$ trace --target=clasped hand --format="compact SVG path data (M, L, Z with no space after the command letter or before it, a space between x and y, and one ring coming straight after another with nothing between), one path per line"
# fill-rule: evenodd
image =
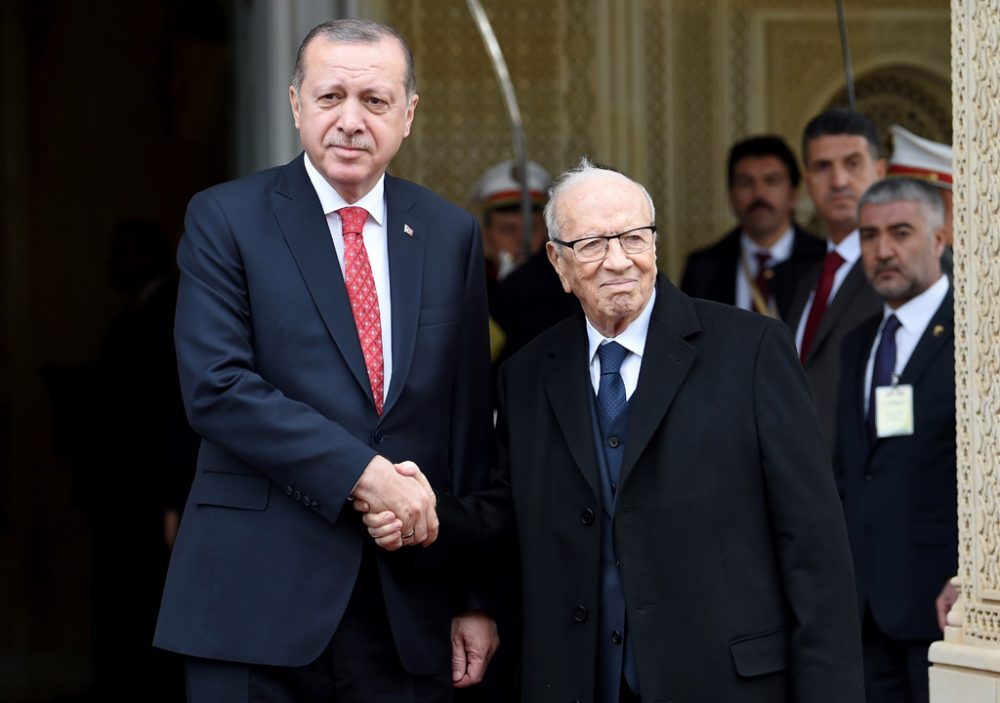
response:
M437 539L439 523L435 509L436 497L428 481L415 463L409 460L394 465L382 456L376 456L365 469L352 492L354 510L364 513L363 521L372 537L379 546L390 551L396 550L403 546L421 545L427 547Z

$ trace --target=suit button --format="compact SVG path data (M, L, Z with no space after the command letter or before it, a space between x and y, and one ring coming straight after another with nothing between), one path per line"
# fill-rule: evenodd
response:
M621 633L616 630L612 632L611 639L612 643L619 646L622 642L622 637Z
M611 448L617 448L620 444L620 440L617 436L613 436L609 438L608 443Z
M588 526L592 525L595 518L595 514L593 510L589 508L585 508L581 513L580 517L583 525Z
M581 605L577 605L573 610L573 616L574 620L578 623L582 623L587 620L588 614L588 609Z
M379 429L374 431L373 438L376 444L380 444L384 441L384 436L383 432Z

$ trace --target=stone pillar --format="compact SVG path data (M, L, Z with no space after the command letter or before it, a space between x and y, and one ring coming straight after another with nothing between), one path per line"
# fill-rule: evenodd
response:
M955 307L956 398L960 600L950 615L943 642L931 646L930 694L932 703L999 703L1000 699L1000 183L1000 65L995 56L1000 40L1000 2L996 0L952 0L952 64L954 141Z

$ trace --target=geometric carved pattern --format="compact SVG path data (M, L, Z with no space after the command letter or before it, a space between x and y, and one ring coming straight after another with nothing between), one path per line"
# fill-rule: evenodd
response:
M1000 71L996 59L997 38L1000 34L1000 13L995 3L976 3L974 11L956 2L952 18L955 172L955 231L956 375L959 509L959 566L966 601L962 631L963 642L1000 648L1000 570L1000 426L997 421L1000 410L1000 356L997 352L1000 333L1000 274L996 262L1000 261L1000 130Z

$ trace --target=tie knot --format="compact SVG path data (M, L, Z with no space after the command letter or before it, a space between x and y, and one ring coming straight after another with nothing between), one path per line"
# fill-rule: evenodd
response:
M368 213L364 208L353 206L349 206L337 210L342 222L342 230L344 235L353 234L361 234L363 230Z
M754 255L757 260L758 266L758 272L761 272L768 268L768 265L771 260L771 256L769 252L765 251L757 251Z
M835 250L828 251L824 260L824 269L834 272L845 262L844 258Z
M628 354L628 350L621 345L615 342L610 342L599 346L598 351L601 367L601 374L618 373L626 355Z
M895 315L890 315L886 320L883 327L883 337L895 335L896 331L901 327L901 323Z

